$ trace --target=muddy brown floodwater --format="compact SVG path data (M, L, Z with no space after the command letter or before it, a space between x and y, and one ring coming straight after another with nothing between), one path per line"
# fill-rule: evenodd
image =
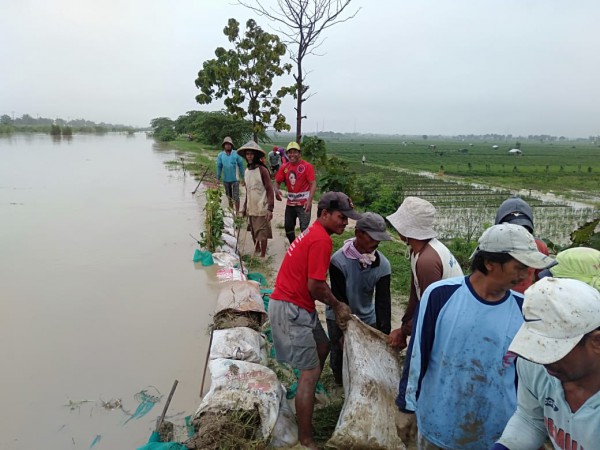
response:
M196 243L187 234L199 235L203 194L191 195L196 183L191 175L167 170L163 161L179 158L143 135L129 136L108 134L103 136L75 136L69 140L55 140L46 135L0 137L0 358L2 362L0 422L0 448L4 450L47 449L135 449L147 440L175 379L180 380L167 416L176 423L194 412L200 401L200 384L208 342L207 330L218 288L211 273L191 262ZM141 417L129 419L136 409Z

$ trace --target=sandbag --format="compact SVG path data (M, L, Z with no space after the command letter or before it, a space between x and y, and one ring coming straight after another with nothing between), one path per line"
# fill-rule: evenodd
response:
M217 304L215 310L215 315L222 311L231 310L239 312L255 312L262 313L266 320L266 312L260 291L260 287L258 283L254 281L230 281L223 284L217 298ZM221 269L224 270L237 270L235 269Z
M238 256L225 252L216 252L212 254L213 261L218 265L224 267L235 267L239 264L239 260Z
M216 277L219 282L223 282L242 281L247 279L243 272L236 268L228 267L223 268L219 269L214 273Z
M244 361L265 365L267 364L266 337L262 334L248 327L237 327L229 329L214 330L212 344L210 350L210 360L222 358Z
M263 439L269 440L278 417L281 400L284 391L275 373L270 369L264 366L249 362L226 359L215 359L209 362L209 368L211 375L211 389L203 399L195 415L197 419L203 414L209 412L222 413L228 411L258 411L261 421L261 431Z
M396 426L406 428L405 420L395 403L401 371L401 366L398 352L387 345L387 336L360 321L356 316L352 316L344 335L343 379L345 399L335 430L327 445L339 449L386 449L407 450Z
M225 244L234 249L237 247L237 239L233 236L231 236L227 234L222 234L221 237L222 240Z

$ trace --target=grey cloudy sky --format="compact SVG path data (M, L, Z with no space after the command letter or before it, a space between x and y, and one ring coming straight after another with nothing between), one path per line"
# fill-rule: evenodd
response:
M353 8L363 7L355 19L331 28L320 50L325 56L307 58L305 65L311 72L308 81L314 96L305 103L305 133L323 130L410 134L457 134L508 133L516 135L541 134L584 136L600 134L600 27L600 2L593 0L353 0ZM243 22L252 15L248 10L224 0L0 0L0 114L71 118L146 126L154 116L176 117L192 109L219 109L221 104L197 105L194 99L197 92L193 82L204 60L213 58L216 46L229 46L222 30L230 16ZM283 112L292 124L294 117L292 101L286 101ZM256 16L258 23L268 30L268 21Z

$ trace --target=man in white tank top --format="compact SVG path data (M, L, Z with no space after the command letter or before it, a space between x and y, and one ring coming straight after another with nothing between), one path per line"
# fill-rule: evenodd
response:
M402 349L407 346L407 338L412 332L413 315L422 294L429 285L437 281L444 279L463 276L462 270L458 262L445 245L436 239L437 234L432 228L436 212L434 206L426 200L416 197L407 197L394 214L387 216L388 220L400 235L401 240L409 246L410 250L411 272L411 288L408 305L402 320L402 327L392 331L389 340L392 346Z

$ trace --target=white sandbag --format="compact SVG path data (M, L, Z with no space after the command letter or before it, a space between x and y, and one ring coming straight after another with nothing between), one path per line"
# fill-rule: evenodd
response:
M219 293L217 299L217 304L215 310L215 315L221 311L230 310L241 312L248 312L252 311L264 314L266 319L266 312L260 291L260 285L256 281L230 281L224 284ZM237 270L235 269L220 269L223 270Z
M279 414L279 409L283 390L275 373L270 369L264 366L249 362L226 359L216 359L209 362L209 367L211 375L211 389L203 399L195 415L196 418L207 412L215 412L222 413L228 411L258 411L261 421L261 428L262 436L266 441L270 438Z
M230 214L225 213L223 218L224 226L226 227L233 228L234 226L234 221L233 216L229 215Z
M282 389L283 389L279 412L272 434L272 438L269 447L274 448L287 448L296 445L298 441L298 430L295 413L293 411L287 398L285 389L282 384Z
M237 257L237 252L236 254L235 248L233 248L226 244L219 245L216 249L217 252L223 252Z
M220 266L225 267L235 267L239 262L239 258L235 255L225 252L216 252L212 254L214 263Z
M397 429L404 419L395 403L400 378L401 368L398 352L387 345L386 335L366 325L353 315L344 334L343 378L345 397L345 401L333 435L327 443L328 446L339 449L353 449L362 448L407 450Z
M216 277L219 282L242 281L246 280L246 277L243 272L236 268L228 267L218 269L215 273Z
M237 246L237 239L233 236L223 233L221 236L221 238L225 244L233 248L234 250Z
M236 235L235 231L233 227L229 227L225 226L223 230L224 233L232 236L236 236Z
M266 342L265 336L257 331L247 327L237 327L233 328L218 330L214 330L212 344L210 350L210 360L221 358L226 359L231 359L256 363L266 365L267 361Z

